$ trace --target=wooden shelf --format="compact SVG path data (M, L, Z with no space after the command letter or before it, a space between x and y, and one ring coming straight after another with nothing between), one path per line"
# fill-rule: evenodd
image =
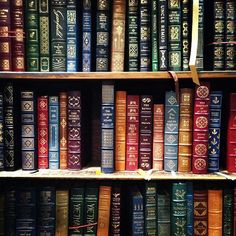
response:
M146 172L142 171L128 171L116 172L112 174L105 174L101 172L99 167L90 167L84 169L80 171L58 170L50 170L28 171L19 170L13 171L0 171L0 178L16 178L39 179L67 179L104 180L205 180L209 181L220 180L228 180L226 179L235 180L236 178L236 174L231 174L230 176L227 172L223 172L208 174L203 174L181 173L175 172L173 173L161 171L150 171Z
M77 72L73 73L67 72L0 72L0 79L53 79L57 80L72 79L100 79L98 80L105 79L172 79L171 75L167 72ZM199 73L199 78L204 79L208 78L209 79L232 78L236 78L236 71L204 71ZM176 72L178 79L191 79L191 73L188 71L182 71L180 72Z

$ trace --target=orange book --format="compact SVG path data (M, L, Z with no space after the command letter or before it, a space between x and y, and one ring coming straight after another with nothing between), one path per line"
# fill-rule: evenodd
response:
M117 91L116 94L116 108L115 115L116 113L115 122L115 170L120 171L126 170L125 169L125 159L126 139L126 91Z
M222 234L222 220L223 208L222 190L208 190L208 236L221 236Z
M99 194L98 213L98 219L97 232L97 236L107 236L109 235L109 231L110 213L111 195L111 186L100 186L99 190Z

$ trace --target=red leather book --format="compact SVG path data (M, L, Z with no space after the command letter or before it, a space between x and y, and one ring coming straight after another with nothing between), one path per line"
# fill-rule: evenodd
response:
M227 157L226 162L227 170L230 172L236 172L236 93L230 93L229 102L229 114L228 118L227 137Z
M10 71L12 70L11 53L11 37L10 33L11 29L10 10L10 1L2 0L0 0L0 71Z
M24 16L23 1L13 0L11 0L11 30L13 35L11 44L12 48L12 70L15 71L25 71L25 56L24 35Z
M192 164L192 172L196 174L203 174L207 173L207 169L208 165L207 161L208 151L208 141L209 113L209 109L210 101L209 96L210 84L207 82L195 87L194 113L193 126L193 150L192 155L193 153Z
M164 152L164 104L154 104L153 115L153 154L152 159L153 157L152 163L153 169L161 171L162 169L163 171Z
M42 96L38 97L37 105L38 115L38 168L41 169L46 169L49 167L48 152L48 96Z
M127 116L126 137L126 170L132 171L138 169L138 164L139 144L139 96L137 95L127 95L127 113L126 111Z

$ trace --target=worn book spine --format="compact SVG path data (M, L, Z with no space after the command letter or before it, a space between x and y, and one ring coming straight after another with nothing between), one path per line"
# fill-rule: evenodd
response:
M23 1L13 0L10 1L11 7L11 30L14 37L12 37L12 45L11 49L12 53L11 57L12 61L12 70L15 71L25 71L25 42L24 21L24 17L25 15Z
M3 98L3 91L0 91L0 171L3 170L4 170L4 115Z
M113 8L112 15L113 13L112 22L111 51L111 71L124 71L124 59L125 51L124 53L125 45L125 29L126 19L125 21L126 15L126 0L114 0L113 3Z
M150 95L141 95L140 98L140 117L139 142L139 168L143 169L144 170L148 170L152 169L152 152L153 126L153 97Z
M177 101L176 93L172 91L167 91L165 95L165 118L164 139L164 170L167 171L177 171L177 167L178 147L178 143L179 121L179 105Z
M49 7L50 5L49 0L39 0L39 42L40 42L39 46L40 46L39 50L40 58L40 62L39 67L41 72L46 72L50 71L51 66L50 55L50 37L51 39L50 30L50 16L49 18L50 11Z
M76 0L67 0L67 27L67 34L66 45L67 49L66 52L67 52L66 56L67 62L66 61L67 67L67 71L70 72L74 72L78 71L78 24L78 14Z
M109 234L110 215L111 199L111 190L112 190L111 186L106 186L101 185L99 188L99 194L98 209L97 236L108 236Z
M49 168L52 169L59 169L59 107L58 96L49 96Z
M128 30L127 35L127 40L126 45L128 45L127 48L128 59L127 68L128 71L138 71L139 69L139 34L138 30L139 26L139 0L128 0L127 17L127 21L128 27L127 25Z
M58 236L68 236L68 230L69 212L69 191L67 190L56 190L56 218L55 231L55 235Z
M97 0L97 7L96 20L97 20L96 27L96 71L109 71L110 67L110 42L111 32L110 34L111 26L111 17L110 10L112 5L110 1L108 0Z
M168 68L168 28L167 24L168 14L168 10L167 1L165 0L159 0L158 3L158 10L157 8L158 14L157 12L158 18L158 23L159 21L158 28L159 35L158 38L158 53L159 60L158 58L159 64L159 70L162 71L166 71Z
M0 71L11 71L12 69L12 63L11 52L12 54L11 47L12 42L11 38L11 34L10 32L11 30L11 26L10 1L8 0L1 0L0 3L0 50Z
M36 118L35 99L34 92L29 90L30 91L21 91L21 149L22 169L25 170L33 170L37 169L37 160L36 149L37 145L36 138Z
M51 52L51 70L54 71L66 71L66 42L67 32L66 27L67 23L66 18L67 20L66 9L66 0L52 0L51 2L50 9L51 7L50 13L51 11L50 18L51 42L50 50Z
M207 173L208 161L208 150L209 128L209 107L210 101L209 94L210 84L207 82L203 82L200 86L196 86L195 89L194 112L194 117L193 122L194 120L193 129L193 151L192 168L192 172L195 173L201 174Z
M38 0L29 0L25 1L25 13L26 17L25 21L26 41L26 67L27 71L39 71L39 17L38 4Z
M56 211L55 213L56 206L55 208L56 202L56 191L54 187L46 186L48 187L41 187L38 192L37 205L37 230L39 235L43 235L54 236L55 234L55 229Z
M220 151L221 121L222 98L222 95L223 97L222 91L211 91L210 94L210 105L209 130L209 134L208 155L208 171L211 172L215 172L219 171L220 165Z
M37 110L38 118L37 122L38 126L38 168L41 169L47 169L49 166L49 162L48 157L49 153L48 140L49 131L48 126L48 96L39 96L37 102Z
M233 203L234 205L233 193L232 189L229 189L227 188L223 190L223 235L228 236L232 236L233 234Z
M61 92L59 95L59 107L60 115L59 113L60 125L60 169L67 169L68 153L68 135L67 137L68 131L68 116L67 101L68 99L67 92Z
M116 91L116 98L115 103L116 101L115 112L115 170L120 171L126 170L125 169L125 161L126 141L126 95L126 91Z
M158 71L158 30L157 13L157 9L158 1L156 0L151 0L151 45L152 51L151 55L152 55L151 61L152 65L152 71Z
M234 198L233 202L234 200L233 211L233 235L236 235L236 188L234 188Z
M102 87L102 94L101 115L101 168L102 172L107 173L113 173L114 171L114 131L115 115L114 98L115 94L114 89L114 84L109 82L103 82Z
M191 182L187 182L187 192L186 196L187 202L187 236L192 236L194 235L193 226L193 211L194 207L193 194L193 183Z
M81 128L82 112L82 108L81 93L78 89L73 91L69 91L68 94L68 105L67 103L68 111L68 136L67 134L68 140L68 169L80 170L82 167L82 139Z
M155 170L163 170L164 154L164 104L154 104L153 113L153 141L152 160L152 168Z
M178 171L183 172L189 172L191 171L192 149L192 144L193 118L193 90L189 88L182 88L180 91L180 109L179 136L179 141L178 146L179 144L178 161Z
M208 236L211 236L222 235L222 223L223 211L223 207L222 190L214 190L208 189Z
M128 170L133 171L138 169L138 165L139 145L139 99L139 95L127 95L127 108L126 112L127 116L126 137L126 170Z

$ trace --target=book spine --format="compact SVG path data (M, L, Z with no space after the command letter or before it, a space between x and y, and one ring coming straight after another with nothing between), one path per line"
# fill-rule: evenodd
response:
M179 0L172 0L168 1L168 33L169 53L169 63L168 68L169 70L180 71L182 70L182 49L181 51L182 45L182 33L181 12L181 1Z
M48 125L48 97L46 96L39 96L38 99L37 103L38 117L37 124L38 122L38 168L41 169L46 169L49 167L49 163L48 156L49 156L48 139L49 132Z
M66 0L52 0L51 3L50 25L51 29L51 70L54 71L66 71L66 42L67 32L66 27L67 23L66 18L67 20Z
M126 131L126 91L116 91L116 98L115 117L115 170L120 171L126 170L125 169L125 159Z
M152 120L153 116L153 100L152 96L148 95L144 95L140 96L140 116L139 145L139 168L143 169L144 170L150 170L152 167L152 152L153 126L152 128L153 122Z
M102 96L101 117L101 166L102 172L107 173L113 173L114 171L114 120L115 116L114 111L115 113L114 100L114 85L109 83L104 82L102 85Z
M0 91L0 171L3 170L4 170L4 115L3 98L3 91Z
M152 53L152 71L158 71L158 32L157 15L157 7L158 1L156 0L152 0L151 3L151 35Z
M68 235L68 231L69 205L69 191L67 190L56 190L56 220L55 235L57 236L64 235L62 236L66 236Z
M208 203L207 190L194 190L194 219L193 217L194 223L194 235L200 235L207 236L208 234Z
M26 18L25 22L26 40L26 67L27 71L39 71L39 19L38 4L38 0L32 0L34 1L27 0L25 4L25 12Z
M126 0L114 0L113 3L113 10L112 27L112 31L111 52L111 71L124 71L124 62L125 34L125 27L126 19L125 21L126 13Z
M97 222L98 212L98 187L87 186L85 190L85 209L84 207L85 215L85 219L84 223L87 224L93 224ZM91 236L89 235L96 236L97 228L97 224L86 227L84 230L84 235L87 236Z
M139 96L137 95L127 95L127 107L126 114L127 118L126 135L126 170L130 170L131 171L136 170L138 169L138 165L139 145Z
M17 190L16 195L16 235L36 235L36 216L37 212L36 205L36 190L32 188L24 188Z
M82 31L83 36L82 51L82 71L84 72L88 72L92 70L92 27L92 16L91 9L92 11L91 4L92 4L91 0L83 0L83 17L82 21L83 21Z
M234 235L233 234L233 191L230 190L232 189L224 189L223 196L223 235L228 236Z
M67 169L68 153L68 141L67 137L68 129L68 125L67 102L68 98L66 92L61 92L59 96L59 107L60 113L59 117L60 121L60 169Z
M167 171L177 171L177 167L178 147L178 143L179 121L179 105L177 101L176 94L175 92L171 91L167 91L165 97L165 119L164 140L164 170Z
M192 129L193 121L192 123L193 117L193 89L183 88L180 91L180 112L179 133L179 139L178 166L178 171L183 172L189 172L191 171L192 149Z
M164 154L164 105L162 104L154 104L153 113L153 149L152 154L153 152L152 161L153 159L152 164L153 169L158 170L163 170Z
M128 26L127 39L128 57L128 66L127 70L130 71L138 71L139 69L139 34L138 30L139 26L139 13L138 15L139 7L139 0L128 0L127 19Z
M210 94L210 108L209 129L209 134L208 155L208 171L211 172L215 172L219 171L219 167L220 149L220 144L221 124L221 118L222 98L222 91L212 91Z
M222 190L212 190L208 189L208 236L221 235L222 235L222 223L223 207L222 194Z
M224 42L225 32L225 26L224 28L225 22L225 5L223 0L214 0L214 22L213 41L216 42ZM213 70L223 70L224 68L224 45L222 44L216 44L214 45L213 46Z
M225 3L225 13L226 11L225 20L225 37L224 41L228 42L231 41L236 41L236 18L235 14L236 8L236 4L234 0L227 0ZM236 46L233 44L226 44L225 47L225 53L224 51L225 58L224 56L225 64L225 69L228 70L232 70L236 69Z
M82 111L81 113L82 108L81 99L81 92L77 90L74 91L69 91L68 94L68 147L68 169L72 169L79 170L82 168L82 146L81 123Z
M233 235L235 235L236 233L236 188L234 188L234 199L233 214Z
M193 226L193 210L194 206L193 197L193 183L191 182L187 182L187 196L186 194L187 202L187 236L192 236L194 235Z
M172 188L172 205L171 212L172 210L171 230L171 234L174 235L178 235L176 234L183 235L187 235L187 184L185 183L173 183Z
M100 186L99 189L99 193L98 212L98 217L97 232L97 236L108 236L109 230L110 214L111 196L111 186Z
M12 43L10 35L11 27L10 5L10 1L1 0L0 3L0 37L0 71L11 71L12 69L12 64L11 53L12 53L11 49L11 45Z
M37 160L36 149L37 145L36 140L36 122L35 113L36 115L35 107L35 103L34 92L32 91L22 91L21 94L21 132L22 146L21 150L22 164L22 169L25 170L35 170L37 167Z
M109 0L97 0L97 11L96 15L97 19L96 30L97 35L96 36L96 71L108 71L110 67L110 37L111 21L111 17L110 10L111 4Z
M54 187L44 187L39 189L38 195L37 208L37 230L39 235L43 235L54 236L55 234L55 224L56 216L55 212L56 198L56 192Z
M122 235L121 232L121 186L114 186L112 187L111 204L111 215L110 219L111 223L111 235L113 236Z
M158 46L159 60L158 58L159 64L159 70L162 71L166 71L168 68L168 28L167 24L168 14L168 10L167 1L165 0L159 0L158 3L158 10L157 8L158 14L157 12L158 18L158 23L159 21L158 28L159 35L158 42Z
M83 220L84 212L84 188L82 187L78 187L76 188L72 188L70 192L69 203L69 226L72 227L83 225L84 219ZM81 229L70 229L69 231L69 235L75 235L82 236L84 231L82 227Z
M15 149L15 132L14 107L14 88L12 84L8 83L4 88L3 100L4 104L4 138L4 169L7 170L13 170L16 168Z
M0 195L0 235L3 236L5 235L5 211L6 211L5 204L6 201L4 192L1 192Z
M70 72L74 72L78 71L78 35L77 31L78 19L78 11L76 10L77 4L76 5L76 0L67 0L67 41L66 39L67 45L66 43L67 51L67 63L66 61L67 67L67 71Z
M206 82L205 83L201 83L201 85L200 86L196 86L195 91L194 112L193 139L193 149L192 172L201 174L200 173L204 174L207 173L208 159L208 150L209 128L209 102L210 104L209 94L210 84Z
M59 109L58 96L50 96L49 99L49 168L52 169L59 169Z
M23 1L12 0L10 1L11 7L11 31L15 34L13 38L12 39L12 49L11 47L12 55L12 70L15 71L25 71L25 49L24 20L24 10Z
M39 0L39 33L40 50L39 48L40 60L39 67L41 72L46 72L50 71L50 24L49 11L50 13L49 4L49 0Z
M190 9L190 2L192 1L187 0L183 0L182 3L182 42L182 61L183 71L187 71L189 70L189 66L190 48L190 40L191 28Z

